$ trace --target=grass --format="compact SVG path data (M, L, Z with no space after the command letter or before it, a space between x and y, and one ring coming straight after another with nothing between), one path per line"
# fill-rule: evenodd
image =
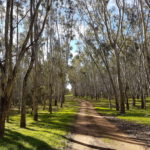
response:
M39 121L35 122L30 114L27 115L27 128L22 130L19 126L19 118L20 118L19 114L14 113L11 117L10 115L10 123L6 123L6 129L5 136L4 138L0 140L0 150L60 150L65 148L67 140L65 137L70 129L72 123L78 107L77 103L75 102L71 96L66 96L66 101L64 105L64 108L60 109L52 114L50 114L46 111L40 111L39 114Z
M124 115L120 115L119 112L116 111L114 105L115 107L114 103L114 100L112 100L112 109L109 108L109 104L107 99L101 99L97 101L88 99L89 100L93 103L94 106L98 113L99 113L105 116L115 116L120 119L124 119L125 120L134 122L150 126L150 98L147 98L146 101L147 108L145 109L140 109L140 99L136 99L136 107L132 107L132 101L133 100L129 99L130 106L130 110L126 110L126 113Z

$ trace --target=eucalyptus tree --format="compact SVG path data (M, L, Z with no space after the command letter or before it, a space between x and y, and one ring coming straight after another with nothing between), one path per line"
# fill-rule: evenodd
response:
M147 92L146 92L149 86L148 79L149 81L149 69L148 65L149 53L148 47L149 25L149 10L147 6L147 1L136 0L131 2L115 0L114 7L111 7L109 1L88 0L90 1L78 1L78 12L80 16L81 24L86 28L86 32L82 35L79 29L78 30L79 34L85 45L88 45L88 53L94 62L94 63L101 72L101 67L100 61L102 61L106 69L111 85L108 89L105 85L105 88L110 92L113 87L113 96L115 96L116 102L116 107L118 111L118 96L119 100L120 113L125 113L125 103L128 110L129 108L128 97L133 96L133 105L135 102L133 93L137 93L136 90L137 88L141 96L141 105L143 105L144 98ZM136 63L139 65L132 65L129 63L134 61L128 59L133 53L135 58L134 64ZM133 75L137 76L130 82L129 82L131 75L133 78ZM134 68L132 69L135 70L135 75L131 72L130 68ZM143 82L145 78L146 76L146 82ZM94 60L99 59L99 62ZM142 21L142 24L139 23ZM134 87L133 89L130 87Z
M108 25L109 22L114 20L107 21L110 19L110 12L107 8L107 4L103 0L102 2L94 1L90 8L88 8L88 3L91 3L89 2L85 2L84 4L83 0L80 6L82 7L80 11L83 15L88 14L88 16L83 18L89 18L85 20L89 26L90 30L94 31L93 32L93 38L86 40L88 42L86 43L92 46L90 47L99 52L99 54L103 61L105 65L109 75L111 84L112 84L116 101L116 107L117 111L119 109L118 104L118 98L115 85L113 80L111 74L108 61L106 55L105 50L105 46L103 50L102 45L102 41L106 41L110 47L110 49L115 50L114 53L117 57L116 56L116 61L118 65L118 81L120 88L120 108L123 114L124 112L124 95L123 95L121 79L119 68L120 68L119 56L118 53L114 47L114 42L116 43L119 35L117 31L117 35L114 31L112 35L110 34L112 29L110 28L111 24ZM115 29L119 31L118 27L117 29L118 24L116 23L116 27L114 27ZM120 17L118 21L116 18L116 22L119 22L120 23L121 16L118 17ZM112 39L116 39L116 41L112 41L114 40ZM114 19L113 16L112 14L112 19ZM101 22L101 24L98 23ZM96 41L96 46L95 44ZM98 49L96 48L99 47ZM119 27L120 29L120 26Z
M4 28L5 30L4 35L5 47L1 57L2 57L2 60L0 60L1 76L1 87L0 108L0 137L3 137L4 133L5 125L5 120L8 113L11 102L12 95L15 81L18 72L22 61L25 56L26 52L28 52L31 46L33 46L39 39L42 34L45 22L48 15L50 9L51 1L43 1L39 0L35 5L34 11L32 16L29 21L27 18L28 14L29 3L25 3L24 2L23 7L26 11L24 15L18 22L14 22L14 1L12 0L7 0L5 4L3 2L6 11L5 16L5 23ZM45 9L45 13L43 23L38 33L38 35L34 40L34 41L30 43L29 40L30 40L30 36L32 32L36 18L41 8L41 3L45 3L46 8ZM23 33L26 29L26 33L19 46L19 50L17 54L17 58L15 62L13 59L14 55L16 55L16 53L14 50L14 42L13 40L15 36L14 29L23 19L25 23L26 22L29 22L25 30L24 25L22 25L18 26L23 30L19 32Z

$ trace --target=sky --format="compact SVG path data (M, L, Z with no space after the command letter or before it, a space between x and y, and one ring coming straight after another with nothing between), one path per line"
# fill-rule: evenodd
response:
M73 55L73 57L77 55L79 53L77 52L78 50L76 43L77 43L79 39L79 36L76 30L75 32L74 30L76 38L73 40L72 40L70 44L72 47L73 48L71 52ZM86 27L82 25L80 25L80 31L83 35L86 30ZM109 7L115 6L115 0L110 0L108 6ZM129 0L127 1L131 1L133 0Z

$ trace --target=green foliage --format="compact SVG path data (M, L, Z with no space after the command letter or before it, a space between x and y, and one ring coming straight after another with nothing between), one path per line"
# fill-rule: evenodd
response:
M66 103L64 104L64 108L60 109L52 114L50 114L46 111L40 111L39 116L39 121L37 122L33 121L31 114L27 114L27 128L22 130L19 126L19 114L13 114L10 118L10 123L6 123L6 133L4 139L0 140L0 150L56 150L63 149L66 145L66 138L65 136L67 135L68 131L71 127L71 122L73 122L74 117L76 113L78 106L71 96L66 96Z

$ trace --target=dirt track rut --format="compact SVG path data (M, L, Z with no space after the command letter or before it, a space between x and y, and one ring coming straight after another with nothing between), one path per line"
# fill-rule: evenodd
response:
M68 149L69 150L92 150L96 149L103 150L150 150L150 147L141 142L136 139L128 137L127 135L123 133L114 125L98 114L94 109L91 103L90 103L86 101L80 101L81 105L79 112L78 112L76 121L73 126L72 137L71 135L70 143Z

